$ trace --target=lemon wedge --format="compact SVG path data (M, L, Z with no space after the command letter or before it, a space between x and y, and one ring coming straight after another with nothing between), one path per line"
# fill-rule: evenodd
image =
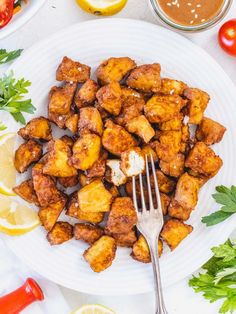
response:
M30 208L24 205L17 203L14 199L4 196L0 196L0 231L9 235L13 236L25 234L25 233L30 231L40 224L40 222L37 213Z
M126 4L128 0L76 0L80 7L85 11L91 14L106 16L113 15L121 11Z
M16 135L15 133L7 133L1 136L0 137L0 170L1 168L0 175L0 192L1 194L10 195L10 196L15 195L12 189L14 187L16 180L16 171L14 165L14 147Z
M100 305L95 304L93 305L85 305L71 313L72 314L115 314L115 312L105 307Z

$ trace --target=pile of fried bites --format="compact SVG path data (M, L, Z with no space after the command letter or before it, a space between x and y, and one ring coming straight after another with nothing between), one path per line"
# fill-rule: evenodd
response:
M159 256L162 252L164 240L172 251L193 230L192 226L185 224L197 204L199 189L211 178L216 175L223 163L209 146L221 140L226 129L220 124L203 115L210 99L208 93L196 88L189 88L184 82L160 77L161 66L157 63L138 66L130 57L110 58L100 64L96 71L97 82L90 78L91 67L64 57L56 72L56 78L63 85L53 87L49 93L48 116L35 118L17 132L25 141L15 152L15 169L22 174L32 165L32 177L14 188L15 192L25 200L40 207L38 214L42 224L47 232L47 238L51 245L61 244L73 238L87 242L90 246L84 253L84 258L95 272L103 271L112 264L118 246L132 248L131 256L138 261L146 263L150 262L150 254L145 238L136 231L137 216L132 201L132 178L145 170L145 155L152 155L156 165L156 170L161 197L163 213L166 217L158 245ZM61 129L70 130L71 136L65 135L60 138L52 138L51 121ZM64 209L67 215L79 220L74 226L67 222L57 220ZM189 125L197 125L196 132L190 136ZM65 193L69 187L75 187L75 191L70 196ZM43 155L43 145L48 142L46 151ZM137 180L138 195L140 200L140 188Z

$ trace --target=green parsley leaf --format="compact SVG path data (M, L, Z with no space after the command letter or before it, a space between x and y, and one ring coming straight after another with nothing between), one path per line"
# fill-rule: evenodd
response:
M211 226L219 223L223 221L232 215L234 213L228 213L220 210L216 212L204 217L203 216L201 221L207 225L207 226Z
M24 117L22 113L24 112L32 114L35 112L36 108L32 104L31 99L23 99L28 92L28 87L32 84L23 78L16 80L13 75L13 71L11 73L0 78L0 110L6 111L10 113L16 121L25 124L26 122Z
M11 61L15 59L20 56L23 50L23 49L16 50L8 52L4 49L0 49L0 64L3 64Z
M223 258L223 261L226 262L230 261L235 258L236 258L236 251L232 245L228 244L231 242L227 241L226 243L221 245L217 247L213 247L212 249L212 253L213 251L215 257L219 258Z

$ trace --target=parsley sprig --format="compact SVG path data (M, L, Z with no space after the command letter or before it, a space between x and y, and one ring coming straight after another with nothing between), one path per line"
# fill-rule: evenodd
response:
M193 288L195 292L201 292L205 298L211 302L214 302L221 299L225 301L223 303L218 312L223 314L228 313L233 313L236 309L236 289L235 285L236 281L236 246L229 239L225 244L212 248L214 255L208 262L204 264L202 268L205 270L205 273L201 273L197 276L193 276L189 281L189 286Z
M220 223L232 215L236 213L236 186L231 186L231 188L226 188L228 187L221 185L223 186L217 186L216 189L217 193L216 193L211 196L215 199L216 203L220 204L223 206L219 210L209 215L202 218L202 222L207 224L205 225L210 226Z
M32 104L31 99L23 99L28 92L28 88L31 84L29 81L22 78L18 80L14 79L13 71L8 75L4 75L0 80L0 110L6 111L10 113L17 122L24 124L26 123L25 119L23 115L24 112L32 114L35 112L36 108Z
M15 59L20 56L23 50L24 49L20 49L8 52L7 51L6 49L0 49L0 64L3 64L11 61Z

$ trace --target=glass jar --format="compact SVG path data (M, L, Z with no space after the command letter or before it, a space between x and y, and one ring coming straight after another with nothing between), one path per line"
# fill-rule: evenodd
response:
M187 32L197 32L209 29L209 28L214 26L223 19L229 10L233 2L233 0L224 0L223 4L220 10L215 16L203 23L194 25L183 25L177 22L176 22L172 19L164 12L159 3L158 0L149 0L149 2L151 9L156 17L160 21L166 25L170 28L173 28L180 31Z

